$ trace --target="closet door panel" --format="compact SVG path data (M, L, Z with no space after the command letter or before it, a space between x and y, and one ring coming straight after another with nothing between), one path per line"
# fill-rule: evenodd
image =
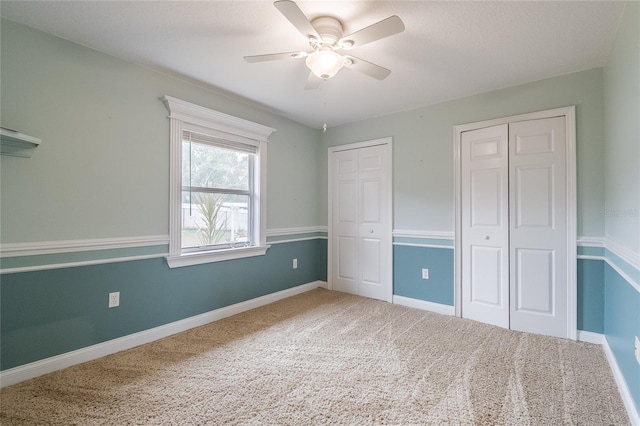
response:
M358 290L358 276L359 272L357 255L358 251L357 245L358 233L358 163L357 152L353 151L336 152L333 158L332 171L334 179L332 191L333 203L333 231L332 242L333 246L332 257L332 278L333 288L340 291L357 294Z
M392 262L391 197L391 147L390 142L365 146L351 147L345 146L343 150L329 150L331 213L330 244L330 276L332 289L387 301L392 300L392 281L391 266Z
M510 325L512 329L562 337L567 337L567 256L566 153L565 117L552 118L511 123L509 129L510 220Z
M391 202L389 198L390 190L390 173L391 165L387 153L387 145L381 145L358 149L359 170L358 175L360 201L359 206L359 261L360 268L359 295L387 301L390 283L388 282L389 268L384 259L391 259L391 242L388 235L388 230L390 226L390 216L387 208Z
M468 318L508 328L509 321L508 196L508 125L501 125L463 133L461 150L462 172L462 277L462 316Z
M553 315L555 286L554 273L554 255L553 250L548 250L516 249L515 274L516 279L514 287L516 304L515 311L522 312L527 312L535 314L544 314Z

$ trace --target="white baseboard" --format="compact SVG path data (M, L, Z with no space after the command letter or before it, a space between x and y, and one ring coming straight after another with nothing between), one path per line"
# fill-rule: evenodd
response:
M614 355L605 337L603 340L602 345L613 375L618 387L620 395L622 399L631 423L631 425L640 426L640 414L635 406L635 405L624 377L620 370Z
M577 340L579 341L591 343L598 344L602 345L604 341L604 335L600 333L590 332L589 331L577 330Z
M0 372L0 387L4 387L88 361L144 344L196 327L287 298L320 287L326 288L327 283L323 281L316 281L235 304L181 320L118 338L55 356L13 368Z
M391 303L414 308L425 310L437 313L451 316L455 315L455 308L452 306L431 302L418 299L394 295Z

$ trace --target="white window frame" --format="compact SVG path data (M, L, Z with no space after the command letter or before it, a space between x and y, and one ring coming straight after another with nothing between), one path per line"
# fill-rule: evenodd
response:
M169 96L165 96L161 98L169 112L170 126L170 175L169 228L170 234L169 255L166 259L170 268L180 267L243 258L264 255L269 247L266 243L267 161L267 139L276 129L235 117ZM181 245L182 223L182 140L183 130L187 130L211 135L222 139L257 146L257 152L254 163L254 195L252 212L253 232L252 240L255 246L183 253Z

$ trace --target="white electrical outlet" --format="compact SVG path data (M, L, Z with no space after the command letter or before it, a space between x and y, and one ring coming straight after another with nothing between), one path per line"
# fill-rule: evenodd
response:
M639 336L635 336L635 356L636 360L640 365L640 341L638 337Z
M108 307L110 308L117 307L119 306L119 302L120 294L119 292L111 292L113 293L109 293L109 300Z
M422 279L428 280L429 278L429 269L423 268L422 271Z
M293 261L293 269L297 269L298 265L298 263L297 258L294 258Z

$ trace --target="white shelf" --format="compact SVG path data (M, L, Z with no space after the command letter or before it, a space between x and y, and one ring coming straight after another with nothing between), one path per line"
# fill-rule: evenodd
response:
M41 144L41 140L37 138L14 131L8 129L0 128L0 155L16 156L30 158L34 149Z

